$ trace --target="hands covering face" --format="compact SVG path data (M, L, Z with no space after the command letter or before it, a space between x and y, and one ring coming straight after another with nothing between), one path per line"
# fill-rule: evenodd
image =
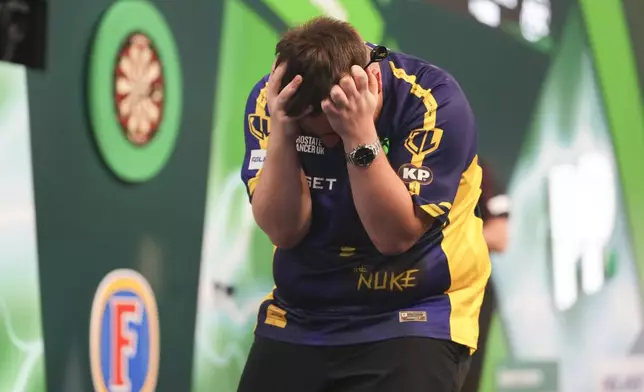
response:
M344 77L340 80L339 84L332 87L329 98L323 101L321 107L333 128L343 139L369 129L369 125L373 126L374 118L378 103L379 91L378 81L373 71L369 69L365 71L362 67L355 65L351 67L351 74Z
M330 124L337 134L344 139L354 135L372 126L378 102L379 90L378 81L374 71L370 69L364 70L361 66L353 65L350 74L343 77L338 84L332 87L328 98L322 101L321 107ZM286 69L286 62L273 69L269 78L267 90L267 103L271 117L271 122L290 133L297 133L296 121L310 113L310 109L297 118L289 117L285 111L285 105L301 85L303 80L302 76L298 75L283 89L279 91L281 81Z

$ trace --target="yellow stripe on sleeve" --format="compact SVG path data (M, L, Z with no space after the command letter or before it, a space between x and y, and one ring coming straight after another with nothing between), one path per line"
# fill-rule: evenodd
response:
M430 89L425 89L416 82L417 76L408 74L404 69L396 67L392 60L389 63L394 76L410 84L410 94L420 98L426 110L424 116L422 129L412 130L405 142L405 148L410 152L411 156L410 163L417 167L421 167L426 156L437 149L442 138L443 131L436 127L436 116L438 105ZM409 187L410 193L418 195L420 192L420 182L410 182ZM415 139L421 138L420 145L415 144Z
M436 218L440 216L445 214L445 210L444 212L438 205L434 204L427 204L420 207L431 216L434 218Z

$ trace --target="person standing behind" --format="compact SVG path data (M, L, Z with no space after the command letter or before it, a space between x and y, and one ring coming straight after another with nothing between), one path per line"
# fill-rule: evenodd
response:
M481 159L480 164L483 170L482 193L479 203L483 225L483 233L490 252L495 253L501 253L506 250L508 239L508 223L510 204L509 198L502 188L497 185L492 171L487 163ZM478 349L472 358L470 369L461 392L478 392L480 383L487 346L487 341L492 317L496 308L496 296L492 279L487 284L479 318L479 334Z

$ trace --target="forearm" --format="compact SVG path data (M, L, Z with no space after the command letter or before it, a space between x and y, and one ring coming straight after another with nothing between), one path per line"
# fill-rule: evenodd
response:
M417 210L407 189L392 168L384 154L380 154L368 168L364 168L350 164L348 168L355 207L363 225L375 247L382 253L391 255L403 253L413 246L431 223L431 217Z
M253 194L252 207L255 219L260 228L264 231L275 245L282 248L289 248L294 246L308 233L311 219L311 201L309 188L301 167L294 140L281 136L275 132L268 143L267 154L262 171Z
M488 247L491 252L504 252L507 246L508 239L507 218L505 217L493 217L484 223L483 232Z

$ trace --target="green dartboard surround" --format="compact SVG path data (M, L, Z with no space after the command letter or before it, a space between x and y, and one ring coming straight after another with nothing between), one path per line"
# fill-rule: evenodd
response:
M88 92L90 120L99 150L108 167L121 179L128 182L144 182L154 177L164 167L172 153L179 133L182 110L182 74L176 45L171 31L162 14L148 0L122 0L115 3L104 15L99 25L91 51L89 71ZM150 38L156 50L163 69L164 87L163 117L157 133L146 145L138 146L128 140L120 125L114 102L114 79L118 56L124 41L134 33L141 33Z

